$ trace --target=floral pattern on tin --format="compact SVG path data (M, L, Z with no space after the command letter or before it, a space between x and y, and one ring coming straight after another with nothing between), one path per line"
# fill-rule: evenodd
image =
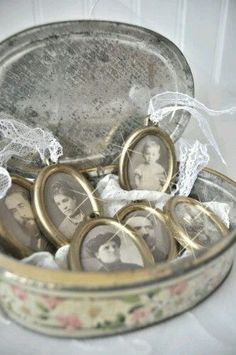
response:
M110 292L99 297L93 297L92 293L83 295L72 291L71 295L62 291L51 291L32 289L14 284L7 284L1 280L0 287L0 295L3 308L10 317L29 327L49 334L69 336L83 336L85 330L90 335L102 335L125 331L142 327L149 324L152 324L182 312L196 304L207 296L222 282L231 266L231 260L227 253L207 266L206 265L204 270L198 271L198 275L191 273L184 277L180 277L174 282L166 281L159 285L140 288L140 292L134 291L118 291L114 295Z

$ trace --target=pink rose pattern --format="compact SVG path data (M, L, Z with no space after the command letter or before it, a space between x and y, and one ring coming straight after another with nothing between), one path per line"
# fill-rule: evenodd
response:
M21 287L15 286L11 286L13 292L17 297L18 298L23 301L25 301L27 298L27 293L20 288Z
M71 315L60 315L56 317L56 318L61 325L63 327L69 329L75 329L82 328L82 323L79 317L73 314L69 314Z
M181 281L176 284L170 287L170 293L173 295L178 295L182 294L185 290L187 286L187 282L185 281Z
M44 301L45 299L46 305L47 305L49 309L53 309L56 308L57 305L63 302L63 299L57 298L59 297L51 296L44 296Z

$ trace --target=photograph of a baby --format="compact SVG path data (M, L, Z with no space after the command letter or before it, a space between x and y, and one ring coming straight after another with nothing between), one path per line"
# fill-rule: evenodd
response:
M100 227L96 227L91 230L86 237L82 245L80 256L82 266L85 271L105 271L107 272L119 270L131 270L141 268L143 265L142 258L138 250L132 241L128 236L118 234L112 227L102 226L104 230Z
M163 155L161 160L161 152L164 152L164 146L161 142L159 138L154 136L145 136L134 148L131 157L131 161L130 165L132 166L133 174L130 168L130 175L134 175L130 180L133 188L140 190L149 190L160 191L164 185L166 181L167 177L166 167L164 166ZM164 154L166 159L168 163L168 154Z
M62 234L70 240L78 226L93 212L93 209L86 193L77 181L71 176L67 174L63 173L57 173L48 178L45 188L45 201L48 213L50 218L55 225Z

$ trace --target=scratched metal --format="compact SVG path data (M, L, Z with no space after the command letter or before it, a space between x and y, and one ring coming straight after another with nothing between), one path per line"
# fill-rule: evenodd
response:
M236 227L236 182L230 182L226 177L226 179L222 176L210 171L206 169L207 170L202 170L199 174L197 179L191 192L191 196L198 199L199 201L206 202L216 201L217 202L227 203L230 207L229 217L230 219L230 229L235 231Z
M119 155L120 147L127 136L137 127L142 126L150 97L165 90L178 91L192 96L194 92L193 76L184 56L172 42L158 34L143 28L119 23L99 21L74 21L45 25L30 29L13 36L0 44L0 110L11 114L28 125L51 129L64 147L64 159L73 160L81 167L97 164L109 164ZM188 113L179 112L173 117L165 120L161 125L171 136L174 141L181 135L189 119ZM16 160L12 160L11 167L24 175L40 163L36 157L30 166Z

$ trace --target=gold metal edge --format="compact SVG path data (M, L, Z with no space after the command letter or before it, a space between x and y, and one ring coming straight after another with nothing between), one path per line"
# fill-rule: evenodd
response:
M132 188L129 182L128 171L129 149L134 147L138 142L148 134L153 135L158 134L165 145L168 151L170 158L167 181L160 192L166 192L170 186L171 183L176 173L177 169L177 163L175 149L174 144L168 134L163 130L156 126L146 126L141 128L136 129L127 139L122 149L119 161L119 168L118 166L119 178L120 184L122 188L127 190L131 190Z
M211 168L205 167L207 168L202 169L202 171L205 171L216 176L221 178L226 181L230 184L232 184L236 189L236 180L234 180L230 178L222 173L217 171L217 170Z
M77 182L81 185L84 190L88 195L91 204L93 209L94 213L99 214L101 209L96 199L93 195L93 188L84 176L71 166L62 164L52 165L44 168L40 173L35 181L34 185L33 194L33 204L32 204L38 223L45 234L48 238L56 247L60 247L69 243L69 241L56 227L52 222L48 215L46 207L44 201L44 192L47 179L52 175L56 173L65 173L69 175L74 177Z
M172 231L174 236L179 243L181 245L189 251L198 250L202 249L202 245L196 241L194 241L190 238L189 238L184 229L179 223L174 211L176 206L180 203L185 203L194 206L200 210L207 215L209 219L215 223L222 234L225 238L229 233L229 232L225 225L221 221L211 210L198 201L192 198L184 196L175 196L168 200L164 208L164 212L168 219L169 226Z
M73 287L87 289L116 288L125 286L134 287L137 285L153 282L157 283L180 276L189 272L192 272L208 263L229 249L236 242L236 233L235 233L214 245L203 254L196 259L186 260L182 260L181 267L172 267L171 263L160 263L155 266L141 270L124 271L120 271L108 273L102 272L85 272L63 271L46 269L30 265L25 265L3 255L0 255L0 274L0 278L11 281L23 284L27 284L31 282L35 283L42 287L46 287L64 289Z

